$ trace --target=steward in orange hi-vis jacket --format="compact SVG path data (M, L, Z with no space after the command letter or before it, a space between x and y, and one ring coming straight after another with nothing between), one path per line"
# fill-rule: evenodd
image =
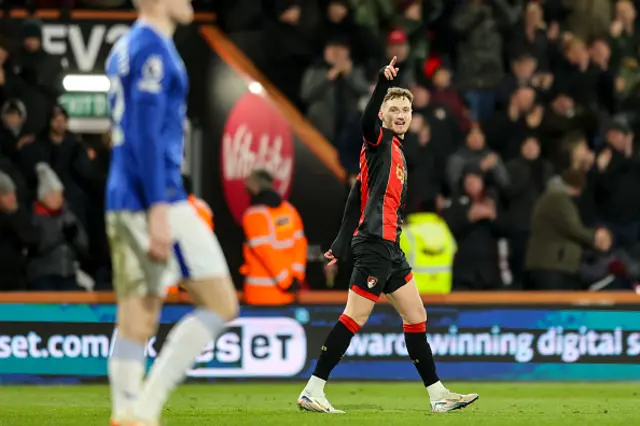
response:
M296 209L288 201L283 201L278 193L273 190L273 178L267 171L256 170L244 181L251 196L251 207L243 214L243 227L246 239L243 249L245 263L239 271L245 276L244 287L244 300L246 304L263 305L281 305L293 303L295 299L295 293L304 281L306 273L307 243L304 233L302 221Z

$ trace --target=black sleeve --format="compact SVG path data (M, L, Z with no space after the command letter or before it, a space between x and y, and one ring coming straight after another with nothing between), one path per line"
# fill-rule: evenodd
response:
M351 189L347 200L340 229L334 241L331 246L331 250L334 256L338 259L344 258L347 255L350 248L351 238L358 224L361 213L361 198L360 200L361 183L358 179Z
M41 229L31 223L28 213L23 210L19 210L8 217L12 228L15 234L25 246L30 247L38 245L40 241Z
M454 200L450 206L444 210L442 216L449 227L451 232L456 240L460 242L464 239L471 230L473 225L468 218L469 205L463 205Z
M377 146L381 141L381 134L378 121L378 113L388 89L391 85L391 83L384 75L384 68L378 72L378 80L374 90L364 110L361 121L362 133L365 141L370 145Z

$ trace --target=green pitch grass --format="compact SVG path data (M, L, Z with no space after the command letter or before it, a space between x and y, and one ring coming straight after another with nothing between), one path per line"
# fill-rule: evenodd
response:
M386 425L507 426L538 426L629 425L638 424L638 397L640 390L639 384L603 384L451 383L449 387L460 392L479 392L480 400L464 410L443 414L431 414L426 391L417 383L332 383L327 389L331 402L338 408L348 412L343 415L329 415L301 412L294 404L303 383L277 384L239 384L185 385L172 398L164 414L167 426L254 425L302 426L331 425ZM106 386L43 387L0 387L0 426L80 426L107 425L109 414L109 394Z

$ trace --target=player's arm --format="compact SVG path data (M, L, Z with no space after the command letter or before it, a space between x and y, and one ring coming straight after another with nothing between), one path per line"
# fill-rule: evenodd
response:
M136 156L140 181L140 189L143 205L147 210L148 228L150 241L148 255L153 260L163 262L167 260L171 250L172 238L170 233L166 187L166 177L165 162L166 142L162 136L162 119L167 113L168 82L165 71L166 55L164 46L159 42L146 44L133 58L131 65L130 103L127 107L131 125L132 134L127 143L132 144Z
M369 145L376 146L380 144L382 137L381 129L378 120L378 114L386 94L391 85L391 82L397 74L398 70L395 65L397 59L394 57L389 64L379 71L377 78L377 82L372 95L367 103L362 116L361 123L362 131L364 139Z
M349 250L352 236L358 225L361 213L361 198L360 194L361 190L361 181L358 179L351 189L346 204L341 225L338 233L330 249L334 258L339 259L344 258L347 254Z
M131 103L128 107L134 133L129 143L135 143L143 200L147 209L151 209L155 205L167 203L165 160L166 142L162 137L163 118L167 113L167 79L165 75L166 52L163 46L159 42L146 48L133 60L132 69L133 74L131 90Z

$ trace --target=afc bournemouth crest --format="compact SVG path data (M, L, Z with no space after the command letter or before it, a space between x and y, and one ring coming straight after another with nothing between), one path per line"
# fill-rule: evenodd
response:
M370 289L376 286L378 280L376 277L370 276L367 279L367 284Z

